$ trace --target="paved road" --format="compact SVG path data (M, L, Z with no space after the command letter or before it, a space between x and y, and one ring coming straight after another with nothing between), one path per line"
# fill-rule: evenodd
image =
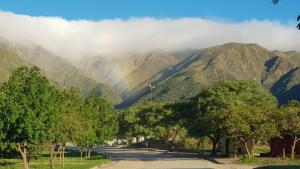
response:
M108 154L112 158L114 162L108 166L98 167L94 169L251 169L254 167L246 166L241 166L230 164L220 164L213 160L208 160L199 158L197 154L193 153L187 153L171 152L171 153L152 151L132 149L108 148L102 148L98 151Z

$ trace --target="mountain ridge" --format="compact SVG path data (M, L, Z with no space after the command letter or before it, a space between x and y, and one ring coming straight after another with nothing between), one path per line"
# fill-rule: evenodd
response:
M170 52L160 49L141 55L127 55L121 58L100 56L90 57L81 61L81 65L69 62L61 57L53 54L42 47L34 44L23 46L12 44L7 41L0 38L0 84L8 79L10 73L16 68L22 65L34 65L39 66L46 76L51 80L63 88L72 86L79 88L83 96L87 96L89 93L94 92L101 96L107 96L111 102L121 108L136 104L141 104L150 100L159 101L174 102L187 100L196 95L203 87L221 80L254 80L256 81L278 98L279 102L284 103L291 99L300 99L298 96L294 95L295 92L300 92L300 53L296 51L281 51L277 50L271 51L257 44L251 43L239 43L233 42L202 49L190 49ZM149 84L156 87L150 94Z

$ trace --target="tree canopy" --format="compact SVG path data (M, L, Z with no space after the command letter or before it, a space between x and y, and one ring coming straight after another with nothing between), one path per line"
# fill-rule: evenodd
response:
M230 133L228 126L234 127L233 123L239 120L250 120L249 116L254 118L251 119L255 119L256 116L255 111L249 111L252 109L245 109L245 107L276 107L277 103L277 99L267 91L260 86L257 82L253 81L221 81L201 90L199 94L194 98L193 97L192 102L193 112L191 112L191 122L189 130L192 135L199 137L207 136L212 139L213 145L213 149L212 153L215 155L216 145L221 138L229 135ZM238 123L244 127L249 127L250 123L245 121L245 123ZM234 112L232 108L235 108Z

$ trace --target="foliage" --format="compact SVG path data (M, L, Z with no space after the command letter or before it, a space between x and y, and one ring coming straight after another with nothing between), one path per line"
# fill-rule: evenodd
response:
M94 145L102 145L105 141L112 140L116 135L118 131L118 122L116 116L112 111L112 105L108 102L106 98L99 98L93 93L87 97L81 108L80 116L81 120L81 124L79 125L81 129L79 133L76 136L74 141L77 145L81 147L81 152L82 154L85 148L88 153L87 156L90 157L90 153L91 149Z
M258 84L254 81L222 81L209 86L201 91L191 102L193 109L191 116L191 123L189 126L189 130L191 135L198 137L208 136L213 141L213 149L212 153L215 154L216 145L220 138L236 135L234 137L242 134L248 133L247 139L252 138L253 134L258 132L254 129L258 129L262 126L254 126L254 121L257 120L257 124L265 124L267 121L267 117L263 116L260 108L265 106L272 107L276 106L276 101L275 97L265 90ZM263 122L260 122L257 117L261 117ZM263 133L268 133L268 129L267 131Z
M6 142L15 143L17 146L23 158L24 168L28 168L26 163L27 159L27 149L28 147L40 144L44 142L48 136L49 130L54 127L57 120L57 91L49 82L44 76L42 76L37 67L27 68L29 67L20 67L12 74L8 82L3 85L0 90L3 99L0 101L3 101L0 108L0 118L2 121L2 132L5 136L3 140Z
M277 127L282 137L289 136L291 136L293 140L292 150L291 154L291 158L294 159L295 151L295 147L298 141L299 143L300 139L300 104L298 101L292 100L287 105L283 106L279 109L279 113L277 115L277 119L276 117L277 123Z
M64 169L89 169L93 167L109 163L111 162L109 158L103 154L98 153L93 151L92 154L93 158L80 160L80 152L77 150L66 150L66 155L68 158L66 159L66 163ZM46 156L50 153L47 151L42 151L37 155L33 155L29 157L31 162L30 167L30 168L37 169L49 169L49 163L48 156ZM7 159L9 158L5 159L0 159L0 169L20 169L22 168L21 161L19 158L13 158ZM59 160L58 160L54 163L56 163L56 169L61 169L64 167L63 166L59 164Z
M42 75L37 67L27 67L23 66L15 70L11 76L8 82L3 84L0 89L0 141L1 153L12 146L21 153L23 160L23 169L29 169L27 157L30 151L37 151L41 147L49 146L50 158L50 167L54 169L55 158L60 150L62 157L62 167L65 163L64 154L65 146L67 142L77 142L81 146L91 148L93 145L102 144L107 140L112 139L118 130L118 126L116 118L112 111L110 103L104 98L97 98L94 94L87 98L85 103L81 95L79 90L72 87L63 91L60 91L50 84L48 80ZM88 155L90 158L90 148Z
M140 136L144 137L146 145L147 146L149 139L157 143L161 142L164 146L173 145L177 142L179 138L183 139L186 135L186 129L182 125L182 121L178 119L177 114L173 106L175 105L161 103L156 104L144 105L137 107L133 107L119 114L120 127L121 129L119 133L119 137L140 137Z
M273 109L265 109L260 106L260 107L248 105L249 106L238 106L232 107L226 110L225 125L227 129L228 137L230 137L237 142L241 142L244 143L247 153L248 157L252 156L248 148L247 142L252 139L253 140L263 142L267 142L270 137L277 135L276 124L275 120L271 118L270 113Z

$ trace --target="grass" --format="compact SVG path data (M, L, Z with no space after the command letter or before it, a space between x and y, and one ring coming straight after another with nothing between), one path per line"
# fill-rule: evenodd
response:
M300 159L291 160L290 158L283 159L281 158L262 157L261 157L254 157L250 158L242 158L237 161L236 162L236 163L241 164L249 164L254 165L261 166L263 167L258 167L255 169L297 169L295 168L299 169L300 167Z
M258 155L262 153L267 153L271 151L270 148L270 146L268 145L261 144L263 145L254 145L253 150L254 154L257 155Z
M79 151L75 150L67 150L65 156L65 165L64 169L89 169L96 166L109 163L111 162L109 158L103 154L98 153L96 152L92 152L91 157L90 159L84 158L81 162ZM49 161L49 155L47 151L43 151L45 152L42 152L38 155L34 155L30 156L29 162L30 166L30 169L48 169L50 168ZM20 157L16 157L18 158L6 159L0 159L0 169L22 169L22 161ZM60 159L61 158L57 157L55 163L55 169L62 169L62 165L60 163Z

